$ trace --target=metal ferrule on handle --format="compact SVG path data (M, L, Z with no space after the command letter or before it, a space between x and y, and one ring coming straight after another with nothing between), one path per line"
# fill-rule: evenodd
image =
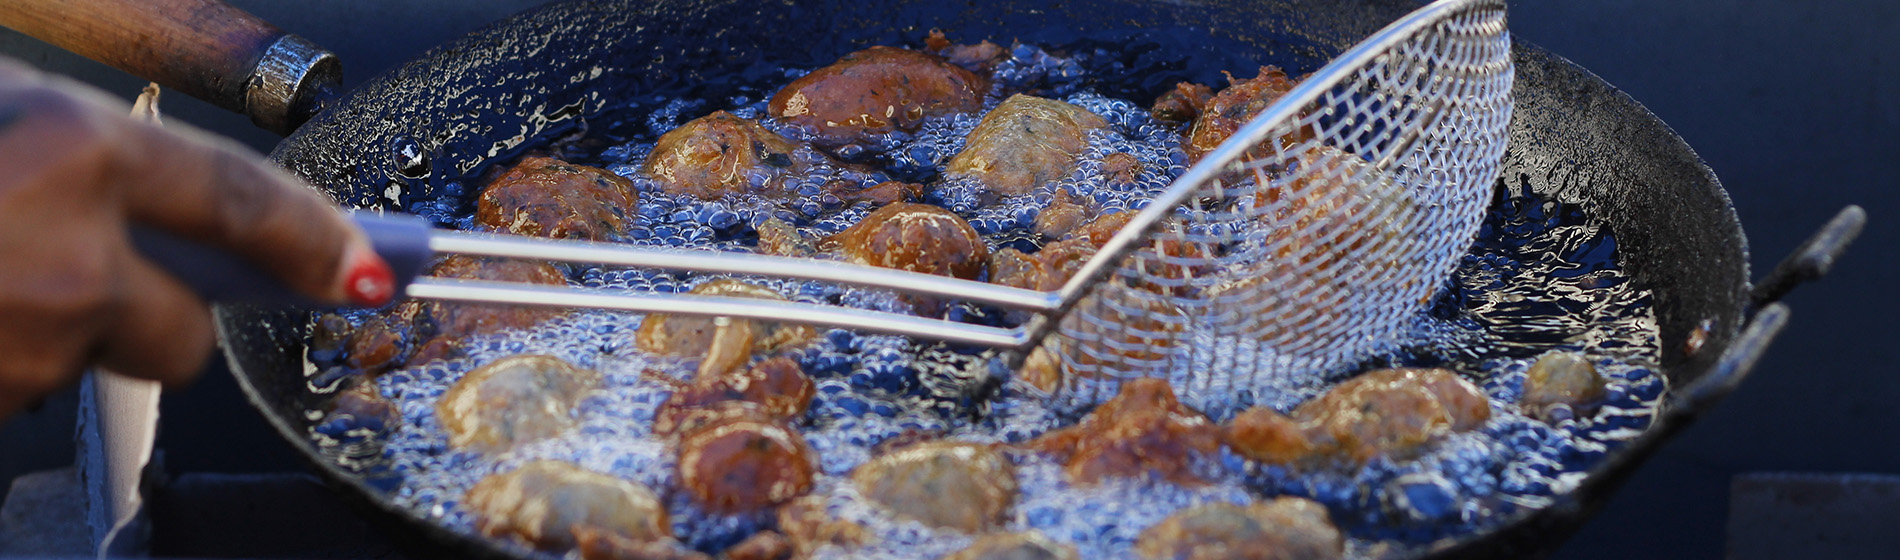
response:
M321 110L324 102L335 93L341 78L341 67L336 55L297 35L285 34L272 43L264 52L245 87L243 112L252 118L253 124L281 135L288 135Z

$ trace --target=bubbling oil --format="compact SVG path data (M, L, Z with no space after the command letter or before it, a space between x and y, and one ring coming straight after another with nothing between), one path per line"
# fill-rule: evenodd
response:
M1314 471L1256 464L1224 450L1196 467L1209 484L1187 486L1151 478L1113 479L1091 487L1072 484L1052 458L1011 449L1020 494L1001 531L1034 530L1077 547L1084 557L1128 557L1139 533L1180 509L1213 502L1246 503L1290 494L1323 503L1349 538L1350 557L1387 553L1485 529L1574 488L1588 468L1648 426L1665 386L1655 364L1657 334L1648 296L1616 267L1614 235L1579 209L1502 180L1480 237L1429 314L1420 316L1408 337L1369 365L1448 366L1480 385L1491 400L1492 419L1479 430L1450 436L1415 459L1375 459L1360 468ZM645 484L664 495L683 543L713 554L772 523L759 515L720 515L701 510L679 489L673 445L651 431L656 411L670 394L648 371L690 378L693 370L635 349L641 314L581 309L530 328L468 338L465 357L393 371L373 381L402 417L395 426L358 426L345 419L318 424L311 436L328 447L350 447L353 467L380 474L394 502L455 531L479 534L461 497L482 477L548 458ZM823 195L830 182L869 186L887 180L932 182L927 201L963 215L994 250L1009 246L1031 253L1042 245L1033 222L1062 189L1107 213L1138 210L1186 170L1179 129L1152 119L1140 104L1102 96L1088 79L1093 61L1126 60L1110 51L1055 51L1017 44L1001 67L986 112L1010 92L1031 88L1101 115L1110 125L1090 132L1086 150L1070 174L1018 197L985 197L976 183L941 175L981 115L951 115L843 152L848 163L837 164L806 148L795 155L813 168L793 187L802 196L791 203L742 193L711 201L668 195L638 169L655 138L692 117L722 108L794 138L799 132L767 117L763 99L673 99L634 121L635 132L577 162L600 166L631 180L641 196L622 240L632 244L752 252L759 223L780 218L813 239L839 233L874 209ZM872 457L877 444L912 432L977 443L1018 444L1080 420L1078 414L1054 408L991 353L906 338L833 329L793 355L816 385L815 398L799 426L820 464L814 490L834 517L863 524L875 536L864 547L818 549L821 558L935 558L971 544L971 535L893 518L859 494L847 475ZM601 373L602 382L575 407L575 429L492 456L452 448L433 410L445 390L478 365L522 353L549 354ZM1593 415L1543 421L1523 415L1516 406L1531 361L1550 350L1581 351L1609 378L1607 402ZM747 278L794 301L903 313L919 311L909 300L884 292L807 281ZM634 292L681 293L719 277L661 270L580 266L569 270L573 285ZM1249 405L1287 410L1329 388L1330 381L1312 378L1244 394L1183 386L1182 402L1205 403L1217 420ZM958 303L943 312L951 320L1008 325L1006 313ZM468 228L465 202L420 206L439 223ZM1134 157L1140 171L1111 182L1101 162L1116 152ZM1246 349L1209 340L1204 360ZM496 541L522 554L546 556L517 543ZM314 372L337 358L312 355ZM1139 69L1117 68L1117 75L1142 75ZM787 82L804 71L779 72Z

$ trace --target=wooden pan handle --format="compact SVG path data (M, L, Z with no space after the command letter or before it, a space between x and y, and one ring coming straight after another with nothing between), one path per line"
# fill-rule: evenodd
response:
M0 26L7 27L224 108L250 116L255 125L286 135L316 112L335 90L341 69L334 55L298 36L292 35L246 12L216 0L4 0L0 2Z

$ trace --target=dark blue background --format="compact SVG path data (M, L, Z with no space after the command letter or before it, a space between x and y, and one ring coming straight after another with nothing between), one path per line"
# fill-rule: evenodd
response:
M1519 39L1538 43L1583 65L1645 104L1686 139L1725 183L1749 237L1757 277L1847 203L1865 206L1871 220L1860 241L1827 279L1792 294L1793 321L1748 381L1729 400L1652 458L1597 518L1567 544L1558 557L1713 558L1723 556L1730 480L1736 473L1769 470L1900 473L1900 345L1895 345L1897 242L1900 237L1900 4L1883 0L1822 2L1791 0L1548 0L1513 2L1512 26ZM410 58L429 47L538 2L519 0L329 0L318 2L239 0L231 2L336 51L346 63L346 88ZM241 401L230 377L219 368L193 387L166 395L159 445L172 472L272 471L297 468L293 456ZM22 473L71 463L71 391L0 427L0 483ZM1 29L0 52L131 97L144 82ZM162 104L168 118L210 129L268 152L276 138L201 102L174 95Z

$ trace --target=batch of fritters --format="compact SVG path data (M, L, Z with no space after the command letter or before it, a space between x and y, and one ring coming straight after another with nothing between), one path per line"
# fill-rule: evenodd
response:
M527 155L488 174L474 201L474 229L548 238L627 242L632 213L645 196L798 201L807 198L813 168L853 170L855 180L830 180L819 194L830 206L869 210L830 236L771 215L732 227L752 252L829 259L1039 290L1059 288L1134 212L1100 205L1092 195L1049 188L1085 163L1110 186L1154 175L1153 162L1126 153L1088 154L1089 133L1111 124L1103 116L1030 88L1016 91L993 76L1013 50L991 43L953 44L936 34L920 49L873 46L798 77L771 95L763 116L715 110L658 136L635 172L654 194L613 172L544 155ZM671 390L652 417L651 434L672 443L675 488L655 488L563 461L541 460L485 476L456 501L476 518L479 532L547 552L589 558L802 558L828 547L850 548L875 538L864 526L832 516L812 492L822 464L806 434L818 385L799 352L828 336L822 328L768 321L657 314L638 318L633 348L652 363L645 377ZM1478 385L1450 369L1389 368L1363 372L1288 410L1256 405L1218 421L1183 403L1163 379L1122 383L1119 394L1066 426L1018 443L973 443L919 430L888 439L847 477L857 493L893 517L972 536L956 559L1077 558L1077 548L1037 531L1004 531L1018 500L1017 464L1028 455L1058 462L1071 486L1144 478L1187 486L1207 483L1203 471L1223 453L1295 471L1351 470L1374 460L1403 461L1493 418L1494 403ZM393 425L404 418L376 388L376 376L468 356L464 341L560 318L565 310L402 301L371 315L317 317L310 353L349 374L329 414ZM495 456L576 429L575 408L600 383L601 373L552 355L526 354L489 361L461 376L436 399L433 411L453 450ZM1345 555L1347 538L1323 504L1282 495L1243 505L1212 503L1183 509L1142 530L1131 550L1144 558L1330 558ZM1269 66L1220 88L1185 82L1152 101L1149 117L1174 131L1187 163L1198 160L1299 80ZM1530 368L1516 406L1522 415L1543 419L1587 413L1604 395L1605 377L1576 353L1552 353ZM903 182L876 167L888 136L915 133L928 122L980 113L980 121L929 182ZM998 244L932 192L949 184L981 186L980 199L1036 196L1045 202L1026 228L1032 244ZM670 520L668 495L684 495L704 511L765 519L753 533L721 550L695 550ZM572 282L569 271L552 263L457 256L433 263L431 276L561 285ZM694 284L693 294L784 300L796 295L742 278L720 278ZM1042 391L1060 391L1064 367L1045 352L1031 356L1015 377ZM910 301L916 313L955 318L969 311L946 302Z

